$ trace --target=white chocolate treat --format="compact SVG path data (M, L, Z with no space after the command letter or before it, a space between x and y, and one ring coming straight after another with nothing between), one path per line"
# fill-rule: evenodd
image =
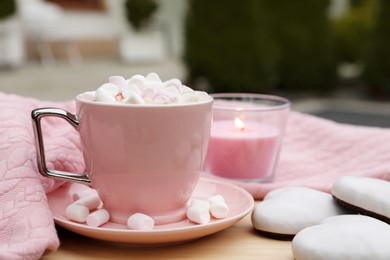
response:
M128 218L127 224L128 228L136 230L151 230L154 228L155 222L151 217L142 213L135 213Z
M309 188L301 187L290 187L277 189L268 193L265 197L255 208L252 213L252 223L255 229L265 234L275 238L290 239L301 230L306 227L318 224L326 218L333 216L347 213L347 211L341 207L335 202L330 194Z
M98 208L101 204L102 202L99 197L97 193L92 193L89 195L79 199L72 203L75 204L81 205L85 207L86 207L90 210L94 210Z
M66 209L66 217L70 220L77 222L82 223L86 222L87 217L89 214L89 209L86 207L85 206L73 203L69 205L68 205Z
M390 223L390 182L384 180L366 177L344 176L337 180L332 187L332 194L340 204L362 214L369 215Z
M86 219L87 226L98 227L108 222L110 218L109 212L107 210L103 209L99 209L89 214Z
M145 76L139 75L135 75L127 80L121 76L113 76L109 77L108 82L100 86L96 91L83 93L78 96L87 101L128 105L160 105L181 104L194 103L208 101L212 99L206 92L196 91L182 84L182 82L178 79L171 79L164 82L162 81L157 73L151 72Z
M390 259L390 225L371 217L360 215L341 215L328 218L321 222L321 224L306 228L299 232L294 238L292 242L292 252L296 260L340 260L338 259L349 260L363 259L372 260L370 259L381 260Z
M216 218L221 219L219 218L224 218L228 215L229 211L229 208L224 199L222 195L215 195L209 198L210 207L209 210L211 215Z
M194 206L190 206L187 210L187 218L193 222L197 223L198 224L206 224L210 222L210 216L209 209L205 207L202 205L192 205Z

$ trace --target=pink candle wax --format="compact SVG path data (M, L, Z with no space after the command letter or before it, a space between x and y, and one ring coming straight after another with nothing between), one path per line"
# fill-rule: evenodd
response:
M207 158L208 171L218 176L236 179L260 179L271 175L273 170L273 166L277 156L278 150L278 144L279 132L277 128L269 125L260 124L255 122L244 122L245 127L240 128L235 125L233 121L214 121L212 125Z

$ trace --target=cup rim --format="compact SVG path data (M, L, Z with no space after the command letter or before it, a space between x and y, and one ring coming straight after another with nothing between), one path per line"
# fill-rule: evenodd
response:
M238 111L242 112L247 111L270 111L288 109L291 107L291 101L286 98L274 95L261 94L249 93L215 93L213 94L209 94L214 100L213 109L217 110L234 111ZM244 107L228 105L223 105L219 104L218 100L237 101L246 101L253 104L257 104L252 101L265 101L276 102L271 105L264 105L260 106L260 105L256 106L256 105L248 107Z
M82 98L83 93L76 95L75 100L78 102L90 105L106 107L113 107L124 108L128 107L135 108L150 108L179 107L194 106L199 105L208 104L214 101L213 97L209 94L207 95L211 98L208 99L196 102L188 103L183 103L161 104L133 104L113 103L91 101Z

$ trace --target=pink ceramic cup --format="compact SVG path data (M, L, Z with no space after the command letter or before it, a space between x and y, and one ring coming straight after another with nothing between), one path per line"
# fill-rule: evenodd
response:
M111 221L125 224L130 215L138 212L146 214L154 218L156 224L172 223L181 220L185 217L186 206L198 182L206 154L209 137L212 114L212 98L198 103L159 105L123 105L92 102L83 100L80 95L76 97L77 115L57 108L40 108L32 111L33 124L36 136L38 167L42 176L58 178L84 183L96 189L111 217ZM69 122L79 133L83 148L83 153L87 174L77 174L48 169L45 162L45 156L40 120L47 116L55 116L63 118Z

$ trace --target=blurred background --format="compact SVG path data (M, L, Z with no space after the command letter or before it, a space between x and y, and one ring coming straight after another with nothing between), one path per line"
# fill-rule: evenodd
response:
M382 0L281 0L277 1L267 0L99 0L0 0L0 91L47 100L61 101L70 100L79 93L95 89L104 83L110 75L121 75L128 78L135 74L146 74L152 71L157 72L163 80L177 77L190 87L211 93L224 92L247 92L279 95L291 99L295 110L306 112L341 122L363 125L390 127L390 33L390 1Z

